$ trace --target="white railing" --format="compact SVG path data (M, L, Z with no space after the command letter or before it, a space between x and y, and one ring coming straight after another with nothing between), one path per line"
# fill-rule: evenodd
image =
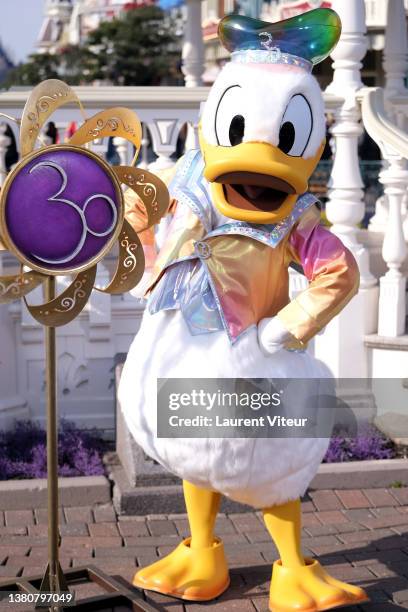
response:
M386 111L376 101L375 94L368 94L361 81L361 62L367 46L365 31L364 0L333 0L333 7L340 13L343 23L342 38L333 54L335 77L324 95L326 112L335 117L331 128L334 144L334 156L326 213L334 231L352 251L357 259L361 275L361 291L315 340L314 353L330 366L335 375L352 378L370 376L372 372L364 341L365 334L380 334L395 337L405 333L405 318L406 248L401 228L408 228L406 197L408 181L406 139L401 130L408 124L408 100L401 75L406 57L405 40L395 41L405 33L395 24L405 16L404 0L393 0L392 5L399 18L389 19L396 29L386 35L395 39L388 45L385 66L387 72ZM114 354L126 352L139 324L143 303L131 296L92 296L90 306L77 320L59 331L60 388L63 394L60 399L61 413L85 424L113 425L113 390L109 383ZM200 105L207 98L208 88L156 87L77 87L76 91L89 116L105 108L125 106L135 110L143 123L143 141L138 163L153 170L169 167L175 163L178 139L182 136L188 148L196 147ZM0 426L8 417L23 416L38 417L42 412L43 341L41 328L18 303L0 307ZM385 194L381 202L382 214L377 214L376 232L361 231L360 224L365 212L364 193L357 152L359 139L363 129L361 118L383 151L384 166L380 179L384 186ZM20 90L0 93L0 112L20 118L28 93ZM71 120L82 121L78 111L70 107L59 109L53 118L62 138ZM127 143L118 138L113 143L121 165L129 163L132 153ZM372 266L375 259L367 246L374 238L383 242L383 266ZM5 152L10 140L0 127L0 173L5 171ZM0 254L0 270L3 274L13 269L15 262L7 252ZM108 140L94 142L94 149L103 156L108 152ZM292 292L300 291L306 282L304 278L292 276ZM109 259L98 273L106 278L110 264ZM9 121L10 126L18 141L18 126Z

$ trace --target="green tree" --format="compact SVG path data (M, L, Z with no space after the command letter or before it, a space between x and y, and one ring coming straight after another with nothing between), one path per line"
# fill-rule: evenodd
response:
M157 85L164 79L173 79L181 76L178 72L178 67L180 52L177 47L177 40L174 34L175 26L171 19L160 8L153 6L149 6L132 10L124 13L120 18L107 22L102 23L99 28L89 34L88 45L92 55L89 64L90 73L89 77L90 81L99 80L107 81L116 85Z
M17 66L9 72L5 81L5 88L15 85L28 86L35 85L41 81L48 78L59 78L59 74L58 70L59 66L59 61L58 56L47 54L32 54L29 57L27 62Z
M124 12L117 18L100 24L98 28L90 33L85 43L80 46L67 46L61 49L55 54L34 54L29 57L28 61L11 71L6 82L6 86L19 85L32 86L47 78L61 78L73 86L98 81L115 85L157 85L162 82L173 83L181 79L181 74L179 69L180 55L178 40L174 33L176 28L172 19L158 7L150 6L138 8Z

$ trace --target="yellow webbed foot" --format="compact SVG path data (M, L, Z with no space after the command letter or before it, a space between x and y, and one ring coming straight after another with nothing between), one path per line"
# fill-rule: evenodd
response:
M216 539L210 548L190 548L190 537L181 543L172 553L155 563L137 572L133 580L133 585L139 588L156 591L164 594L183 599L195 601L205 601L213 599L226 590L229 585L229 575L222 542Z
M270 594L270 611L275 612L319 612L335 608L354 605L368 601L368 597L364 590L358 587L344 583L331 577L327 573L317 561L312 559L305 559L306 565L294 568L283 567L280 561L274 562Z

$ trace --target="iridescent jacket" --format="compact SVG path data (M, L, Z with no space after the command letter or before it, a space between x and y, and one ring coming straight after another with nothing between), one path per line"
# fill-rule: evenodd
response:
M336 236L319 224L320 216L314 196L305 194L299 198L291 214L277 225L254 225L234 220L215 228L215 216L208 183L203 176L204 166L200 151L191 151L178 163L175 174L169 185L169 191L177 205L165 242L156 259L150 284L148 308L152 314L161 310L180 309L192 335L225 330L232 343L264 317L277 316L296 340L290 344L290 348L301 348L345 306L358 289L359 273L354 257ZM292 261L301 264L310 286L290 302L288 268ZM127 218L131 220L131 206L127 205Z

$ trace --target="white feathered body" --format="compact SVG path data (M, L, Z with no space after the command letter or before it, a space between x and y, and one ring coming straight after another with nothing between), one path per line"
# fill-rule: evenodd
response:
M258 344L256 331L253 327L232 345L224 331L195 336L190 334L180 311L162 311L152 315L146 311L139 331L132 344L123 371L119 389L119 400L131 433L147 454L173 473L201 487L218 491L234 500L259 508L281 503L298 497L303 494L315 474L328 446L328 439L284 438L157 438L157 378L235 378L322 378L328 376L327 369L307 352L299 353L283 349L268 357L263 356Z

